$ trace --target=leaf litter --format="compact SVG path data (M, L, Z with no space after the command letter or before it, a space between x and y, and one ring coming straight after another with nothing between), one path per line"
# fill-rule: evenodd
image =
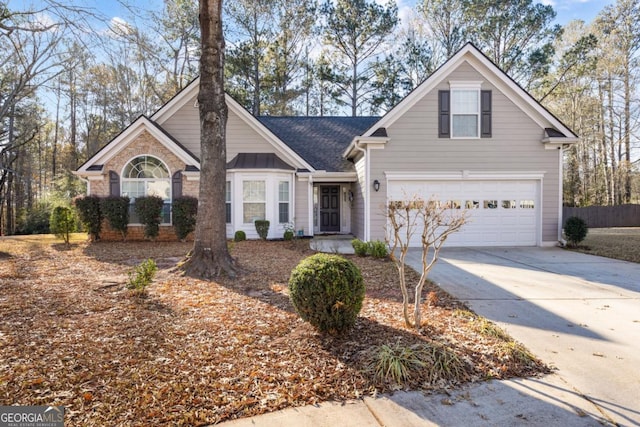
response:
M291 271L301 259L312 254L306 241L248 241L229 244L232 253L244 271L238 279L207 282L180 275L172 268L191 247L190 243L112 242L82 243L67 247L48 242L39 244L4 238L0 242L0 382L0 405L60 405L66 407L65 425L101 426L106 425L205 425L323 401L346 401L401 389L435 392L486 379L536 375L549 371L540 361L513 357L505 353L503 340L479 333L473 314L462 304L431 283L425 290L424 325L420 332L406 329L402 319L401 301L395 269L390 261L349 256L362 270L368 292L354 330L341 337L322 335L298 318L289 300L286 286ZM407 346L426 343L448 348L465 364L461 374L453 378L430 378L426 372L400 385L378 380L365 364L372 352L383 345L398 343ZM132 297L125 287L128 272L137 264L152 257L160 268L146 298Z

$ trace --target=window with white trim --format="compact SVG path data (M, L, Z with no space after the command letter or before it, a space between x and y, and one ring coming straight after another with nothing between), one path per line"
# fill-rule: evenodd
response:
M289 222L289 212L290 200L289 181L280 181L278 187L278 215L280 224L285 224Z
M162 223L167 224L171 222L171 177L168 169L164 163L159 159L154 156L137 156L129 162L123 169L121 184L121 194L130 198L130 202L133 208L136 198L154 195L160 197L164 200L164 205L162 215ZM130 209L130 223L139 223L134 209Z
M266 184L264 180L252 180L248 181L243 181L243 223L248 224L252 224L256 220L262 220L266 219Z
M479 135L480 93L479 89L451 89L451 126L452 138L477 138Z

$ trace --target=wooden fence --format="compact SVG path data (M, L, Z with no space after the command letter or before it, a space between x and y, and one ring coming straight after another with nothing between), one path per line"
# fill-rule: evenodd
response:
M563 207L563 219L565 220L572 216L576 216L585 220L589 228L624 227L640 227L640 205L634 204L626 204L628 205L607 206L571 207Z

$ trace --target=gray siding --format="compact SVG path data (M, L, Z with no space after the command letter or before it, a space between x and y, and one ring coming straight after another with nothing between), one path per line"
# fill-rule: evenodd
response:
M363 189L366 185L365 180L365 160L363 156L361 156L355 163L358 182L352 185L352 190L354 194L354 199L352 204L351 221L351 231L357 238L364 239L364 198Z
M310 198L309 189L309 181L306 180L302 181L296 178L295 187L295 205L294 220L296 231L300 229L304 228L305 235L310 235L314 229L309 230L309 196Z
M249 125L230 109L227 124L227 160L229 161L239 153L274 153L279 154L279 151L254 130ZM199 157L200 151L200 132L199 113L198 108L194 106L196 98L194 97L187 102L172 116L164 122L162 126L173 136L188 149ZM284 157L283 160L288 161Z
M385 171L437 172L470 170L474 171L511 172L545 172L542 189L542 241L556 241L558 226L558 181L559 175L558 150L545 150L541 141L544 129L532 119L471 66L465 62L448 76L435 88L387 129L390 141L383 150L370 150L371 180L378 179L382 184L380 192L371 192L371 240L383 239L385 219L379 206L383 206L386 196ZM438 138L438 109L437 91L449 89L448 81L483 81L482 90L493 90L493 109L492 115L493 131L492 138L472 139L458 139Z

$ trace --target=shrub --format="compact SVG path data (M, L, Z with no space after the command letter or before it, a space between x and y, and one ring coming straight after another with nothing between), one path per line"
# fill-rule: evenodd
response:
M259 236L262 240L266 240L267 238L270 225L270 222L267 220L256 220L254 223L257 232Z
M16 228L15 233L28 235L31 234L46 234L50 233L50 229L51 205L47 203L38 203L33 205L30 209L22 209L18 212L18 216L16 219Z
M354 263L340 256L319 253L305 259L300 262L292 272L289 282L290 297L294 307L303 320L307 321L322 332L337 333L343 332L354 325L361 308L365 293L364 282L360 271Z
M123 240L125 240L127 235L129 219L129 207L130 201L129 197L109 196L101 200L100 207L104 217L107 219L111 228L121 233Z
M286 241L290 241L292 240L294 236L294 232L291 230L286 230L283 235L284 240Z
M140 197L135 200L135 211L141 223L144 227L144 236L153 240L159 235L159 226L162 220L161 213L162 215L162 209L164 204L163 199L157 196L148 196L144 197Z
M588 232L588 228L584 220L576 216L572 216L566 220L564 230L567 240L571 246L576 246L586 238Z
M75 205L82 223L89 235L92 241L96 241L99 240L103 216L100 207L100 197L92 195L75 199Z
M196 220L197 216L198 200L197 198L189 196L183 196L174 199L173 204L173 217L172 217L174 228L176 235L180 241L184 241L189 234L195 230Z
M235 232L234 237L234 241L236 242L245 241L246 239L246 234L244 231L240 230L239 230Z
M127 284L127 288L133 291L137 296L143 296L147 294L146 287L150 285L157 270L157 265L153 259L148 259L135 267L134 271L129 272L129 279Z
M368 246L367 243L362 241L358 239L353 239L351 242L353 248L356 255L363 257L367 255Z
M374 241L372 242L368 242L367 247L367 254L376 258L386 258L388 254L386 243L381 241Z
M58 238L62 238L68 246L70 239L70 233L74 232L76 227L76 219L73 211L71 208L64 206L58 206L51 212L50 223L50 229Z

